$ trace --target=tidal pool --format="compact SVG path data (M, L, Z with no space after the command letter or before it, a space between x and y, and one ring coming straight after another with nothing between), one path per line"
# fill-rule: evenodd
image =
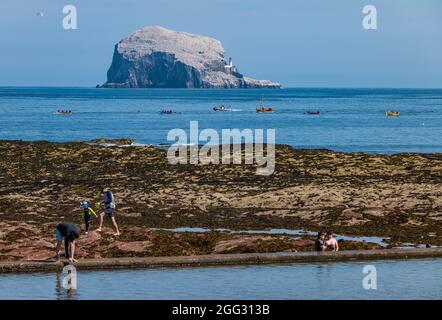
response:
M182 227L178 228L152 228L149 230L161 230L173 232L209 232L214 231L219 232L234 233L257 234L285 235L299 236L304 235L316 236L317 232L301 230L299 229L280 229L258 230L233 230L222 228L210 229L206 228L190 227ZM388 237L351 236L335 234L335 236L338 241L342 240L346 241L369 242L377 244L383 247L387 246Z
M442 259L415 260L399 260L335 263L296 264L224 267L176 268L99 271L79 271L77 275L77 290L66 290L62 285L65 274L38 273L34 274L0 274L0 299L442 299ZM362 272L366 264L376 267L377 289L364 289L363 280L367 275Z

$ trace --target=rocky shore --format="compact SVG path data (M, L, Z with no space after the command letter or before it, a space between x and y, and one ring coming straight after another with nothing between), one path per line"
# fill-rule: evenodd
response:
M264 234L235 233L218 231L208 232L177 232L154 229L183 227L224 228L235 230L260 230L272 228L298 229L314 231L331 229L339 234L386 237L390 248L406 243L442 245L442 154L418 154L372 155L360 153L340 153L323 150L298 150L279 144L276 149L276 170L272 176L257 176L254 165L171 165L167 162L165 150L147 146L120 146L131 141L102 146L103 139L91 144L78 142L67 143L0 141L0 261L51 259L54 254L54 228L60 221L69 221L81 224L79 202L83 200L99 200L100 185L110 186L117 200L117 219L123 233L119 238L112 236L110 221L105 221L106 227L102 233L92 232L80 238L77 255L81 258L97 258L167 256L180 256L217 254L312 251L314 238L310 235ZM379 249L379 245L367 242L345 241L340 244L342 250ZM93 220L93 227L97 227L97 220Z

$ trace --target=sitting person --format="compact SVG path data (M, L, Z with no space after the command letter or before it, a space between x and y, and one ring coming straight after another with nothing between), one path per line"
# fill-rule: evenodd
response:
M325 247L324 246L324 236L323 232L318 232L317 239L315 241L315 250L318 252L324 251Z
M333 232L329 231L328 231L326 237L327 239L324 243L324 250L339 251L339 246L337 241L333 236Z

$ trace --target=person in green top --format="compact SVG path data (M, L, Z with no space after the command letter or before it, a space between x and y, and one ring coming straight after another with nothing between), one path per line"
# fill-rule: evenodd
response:
M88 234L92 215L90 214L92 214L96 217L97 217L96 213L94 211L89 205L90 205L88 201L84 201L80 203L81 208L83 209L82 214L82 218L85 224L86 232L84 233Z

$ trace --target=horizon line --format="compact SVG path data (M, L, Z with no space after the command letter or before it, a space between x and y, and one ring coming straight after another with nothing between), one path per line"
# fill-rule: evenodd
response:
M403 90L407 89L416 90L442 90L442 87L400 87L391 86L375 87L365 86L361 87L355 86L335 86L299 86L283 87L278 89L272 88L141 88L98 88L94 86L57 86L41 85L43 86L35 85L24 86L14 85L0 85L0 88L57 88L76 89L74 88L82 89L86 89L123 90L138 90L142 89L155 90L218 90L234 91L239 90L251 91L258 90L275 91L287 89L399 89Z

